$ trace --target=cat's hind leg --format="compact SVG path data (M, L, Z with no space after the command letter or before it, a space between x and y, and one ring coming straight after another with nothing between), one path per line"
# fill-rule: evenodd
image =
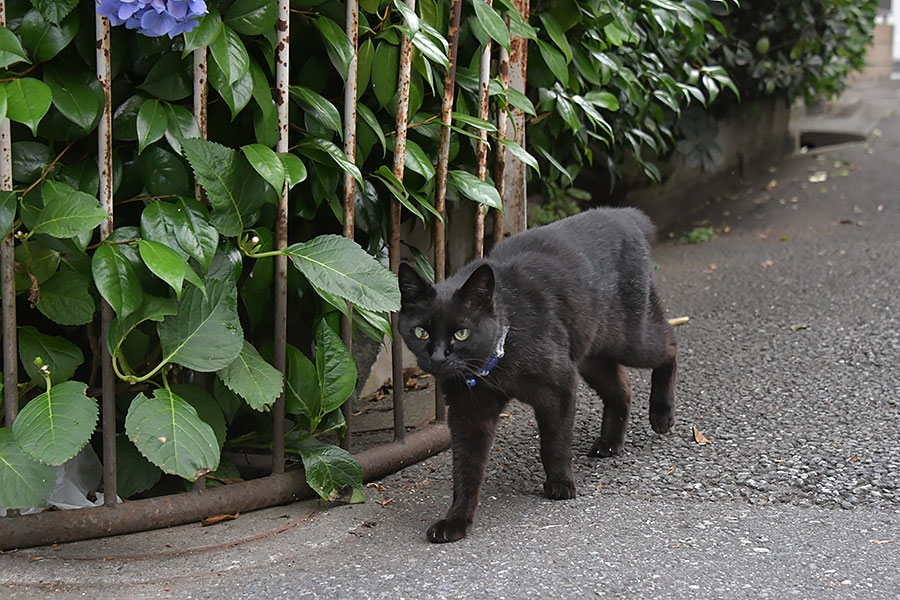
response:
M674 423L675 405L675 385L677 369L677 345L673 329L666 318L661 302L656 293L655 289L651 289L650 301L652 318L651 335L646 337L654 343L644 351L647 355L645 367L652 368L651 381L651 391L649 405L649 419L653 430L661 434L669 432Z
M576 489L572 465L572 441L575 412L576 377L573 369L571 383L564 390L547 387L536 390L526 401L534 408L540 436L540 453L546 476L544 492L547 497L553 499L568 499L576 497Z
M614 361L600 356L589 356L581 364L580 371L587 384L594 389L603 401L604 407L600 436L595 442L589 454L595 456L607 457L620 454L624 446L626 429L631 407L631 391L627 375L623 367Z

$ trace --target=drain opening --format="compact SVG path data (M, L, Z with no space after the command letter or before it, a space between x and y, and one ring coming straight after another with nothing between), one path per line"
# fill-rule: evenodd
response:
M850 143L862 142L866 140L866 136L854 133L840 132L807 131L800 134L800 146L813 149Z

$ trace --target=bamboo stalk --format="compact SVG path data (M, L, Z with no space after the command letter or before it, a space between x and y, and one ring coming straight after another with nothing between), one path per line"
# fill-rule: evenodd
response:
M344 152L348 160L355 165L356 135L356 117L358 54L358 1L348 0L346 10L346 34L351 43L353 51L349 65L344 93ZM344 196L343 205L343 236L354 240L355 228L355 178L345 171L343 181ZM341 319L341 336L345 345L352 353L353 327L353 305L347 302L347 315ZM341 447L349 451L351 444L351 433L352 399L348 399L341 407L347 429L341 441Z
M289 87L290 5L289 0L279 0L278 4L276 72L276 103L278 111L279 138L276 147L277 152L287 152L289 147L288 137L289 131L288 99ZM279 254L275 259L275 284L274 365L282 374L286 374L287 297L287 257ZM273 427L273 444L272 473L284 473L285 440L284 435L285 397L283 390L272 409ZM275 248L280 251L287 248L288 189L286 181L283 185L276 215Z

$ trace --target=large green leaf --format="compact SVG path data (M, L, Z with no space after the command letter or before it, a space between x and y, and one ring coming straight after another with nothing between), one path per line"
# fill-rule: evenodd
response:
M191 94L193 89L192 78L192 60L188 58L182 58L178 53L167 53L154 63L143 82L137 87L162 100L176 101L186 98Z
M350 174L355 178L359 185L363 185L362 175L359 169L353 162L349 161L343 151L335 144L331 141L312 137L307 137L301 142L297 146L299 152L306 154L325 164L330 160L342 170ZM326 156L327 160L321 160Z
M509 30L500 15L484 0L473 0L473 4L478 22L491 37L508 51L510 48L510 35Z
M290 87L290 95L309 115L309 116L337 133L340 138L343 138L343 132L341 118L340 114L335 106L329 101L321 95L314 91L305 87L296 85Z
M140 230L142 239L161 243L167 245L187 259L189 255L176 243L172 243L176 238L176 220L178 211L173 203L161 200L157 200L147 204L141 214L140 221Z
M213 210L209 220L221 235L236 236L256 223L261 206L266 202L266 196L272 194L260 189L260 184L270 189L263 179L258 175L240 153L215 143L200 139L184 140L183 148L198 180L206 191Z
M13 425L13 432L17 445L25 452L34 458L50 465L58 466L75 456L89 440L93 433L97 422L99 413L96 401L86 396L87 384L75 381L67 381L55 385L29 402L20 412Z
M44 72L44 82L49 86L52 93L52 103L62 115L80 127L84 132L88 132L98 120L103 107L103 97L98 84L94 89L84 76L84 73L76 72L60 68L55 69L47 68Z
M182 106L166 103L165 107L168 120L168 124L165 135L168 142L172 148L178 154L182 153L181 146L184 140L189 139L202 137L202 133L196 119L192 113Z
M0 506L7 509L22 508L43 505L54 489L56 482L56 469L33 459L21 451L15 443L12 428L0 428Z
M162 471L146 459L128 439L124 434L120 434L116 439L117 495L123 498L129 498L152 487L162 477Z
M330 19L321 16L313 21L316 26L322 34L326 42L326 52L333 65L340 75L343 80L346 80L348 72L349 65L354 53L353 47L343 28Z
M55 384L63 382L73 377L77 368L84 362L84 357L78 346L63 337L47 335L30 326L23 326L18 328L18 345L19 357L29 377L43 385L44 380L34 362L36 358L40 357L43 364L49 367L51 383Z
M189 267L179 253L164 243L141 239L138 244L141 258L151 272L164 281L174 289L177 297L181 298L183 280Z
M214 397L204 389L196 385L186 384L177 384L170 387L173 392L193 406L200 418L212 428L218 442L219 450L225 443L227 427L224 414L222 409Z
M167 473L175 474L192 481L201 475L218 467L219 458L218 444L213 428L201 419L191 404L170 391L157 388L150 399L140 392L132 401L125 419L125 428L127 436L147 459Z
M372 86L380 107L385 107L396 93L399 69L399 47L382 40L376 48L371 74Z
M400 295L396 277L354 242L347 238L335 235L321 235L307 242L294 244L288 247L285 251L295 265L314 286L342 297L362 307L377 311L395 311L400 309Z
M568 85L568 69L566 59L561 53L548 43L542 40L536 40L540 55L554 76L561 82L564 87Z
M250 70L237 81L231 84L228 83L226 75L213 60L208 67L209 81L212 86L219 94L230 108L232 121L246 106L252 97L253 89L253 78Z
M280 152L278 155L284 167L289 189L293 188L297 184L305 180L307 176L307 169L299 157L294 154L287 152Z
M46 181L42 187L45 205L38 215L36 221L32 229L32 233L42 233L59 238L71 238L91 231L109 217L96 198L60 182Z
M107 336L107 345L111 355L116 358L122 345L127 337L137 326L146 321L151 320L157 322L162 322L166 316L175 315L178 309L176 304L170 299L156 297L145 293L143 297L143 303L139 309L124 318L116 318L111 322Z
M219 235L215 228L209 224L205 206L193 199L180 198L175 205L174 223L175 227L175 237L181 247L202 266L204 271L208 271L219 242Z
M24 77L14 79L6 84L7 100L7 116L10 120L22 123L29 127L34 135L37 135L38 124L47 112L51 104L52 94L50 87L44 82L33 78Z
M46 62L53 58L73 40L79 28L79 16L77 11L70 13L58 26L47 20L37 10L30 10L23 18L18 32L25 47L29 52L33 60L39 62Z
M229 365L239 354L243 345L243 335L237 313L236 289L233 282L213 279L207 279L205 296L198 288L190 287L184 290L176 315L167 317L157 328L162 346L164 362L173 362L197 371L206 372L216 371Z
M248 72L250 59L246 48L237 33L226 25L222 34L215 38L209 48L214 61L224 74L229 85L233 84L239 80Z
M321 414L323 415L336 409L344 403L353 391L356 384L357 374L355 362L349 351L340 338L331 328L324 318L320 320L315 332L316 344L316 369L322 396Z
M12 64L20 62L30 62L17 36L10 30L4 26L0 28L0 68L5 68Z
M244 35L260 35L268 33L275 25L277 18L277 11L278 5L277 0L237 0L229 6L224 15L224 22L238 32Z
M551 39L562 52L564 55L567 63L571 62L573 58L573 53L570 45L561 26L551 13L541 13L540 18L545 30Z
M258 411L266 409L277 399L283 388L283 379L281 373L262 358L257 350L245 340L240 353L230 365L218 372L218 376L227 387L240 396L253 408Z
M17 207L17 201L18 193L13 190L2 190L0 193L0 238L5 238L8 234L14 221Z
M299 450L305 469L307 483L325 500L335 500L341 488L345 486L351 486L353 490L350 502L364 502L364 491L362 481L363 474L362 468L349 452L338 447L313 440L306 440L300 445Z
M78 0L32 0L32 4L41 14L45 18L49 21L55 24L59 24L78 4Z
M168 121L165 108L162 103L155 99L146 99L137 113L136 128L138 139L138 154L142 153L145 148L163 137L167 129Z
M448 183L456 188L462 194L470 199L495 209L502 210L502 203L499 194L494 186L488 182L482 181L476 176L464 171L457 170L448 172Z
M295 347L287 344L286 355L285 407L287 413L303 415L313 423L321 418L321 390L318 383L318 378L315 365Z
M283 162L275 152L270 148L262 144L250 144L242 147L241 150L244 155L256 172L268 182L280 196L284 187L285 179L285 170Z
M105 244L97 248L92 258L92 272L95 284L100 293L119 317L124 317L140 308L143 302L143 293L140 281L135 271L127 257L117 246Z
M189 171L185 163L175 154L159 146L152 146L145 150L143 154L135 157L135 165L138 176L149 194L159 196L174 194L186 195L192 193L192 189Z
M36 304L39 311L51 320L62 325L82 325L90 322L93 318L96 307L94 300L90 293L90 279L74 271L60 270L40 286L40 298Z
M210 45L218 36L222 34L223 29L221 16L215 3L207 3L208 13L199 19L198 23L192 31L184 33L185 46L184 49L184 56L193 51Z

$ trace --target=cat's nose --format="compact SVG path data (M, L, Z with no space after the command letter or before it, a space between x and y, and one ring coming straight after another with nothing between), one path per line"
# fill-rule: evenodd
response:
M442 345L437 345L433 350L431 356L431 360L433 364L439 364L444 362L449 355L449 349Z

